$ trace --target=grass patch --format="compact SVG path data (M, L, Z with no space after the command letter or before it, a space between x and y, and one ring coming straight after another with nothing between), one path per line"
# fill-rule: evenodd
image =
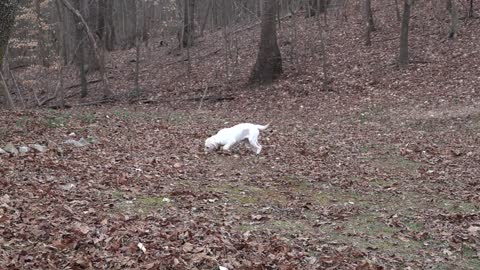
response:
M409 160L401 156L397 155L385 155L385 156L375 159L372 161L374 166L380 168L390 170L398 170L404 172L410 173L411 174L415 173L418 169L422 167L421 163Z
M31 117L27 116L21 116L20 118L16 120L15 125L18 128L23 131L28 131L28 127L31 126L31 125L33 121Z
M263 205L269 206L274 205L284 205L289 201L286 197L275 189L269 188L261 188L253 186L246 185L218 184L220 185L210 188L210 190L215 192L224 194L221 200L226 200L233 204L244 206L240 212L247 214L251 213L257 209L257 207L252 207L252 205L260 206Z
M321 206L338 205L348 205L367 206L372 203L370 195L366 195L354 192L342 190L336 188L332 188L324 191L320 191L313 195L315 202Z
M446 200L442 200L438 203L438 207L447 211L450 212L465 214L469 214L476 213L480 211L480 207L472 203L462 202L463 201Z
M161 211L165 206L171 203L171 200L165 197L157 196L143 196L129 200L124 198L124 194L122 192L114 191L112 194L112 198L116 201L115 206L115 210L122 213L129 214L133 214L146 215L157 212Z
M88 112L83 114L82 114L78 116L78 119L82 122L88 124L92 124L96 122L97 121L97 117L95 113Z
M166 115L166 119L169 123L174 124L182 124L188 122L188 121L190 118L190 116L185 114L186 113L175 112L171 112Z
M117 117L123 120L128 120L132 118L132 112L131 112L127 110L115 110L113 114Z
M62 114L54 116L46 116L43 122L44 122L45 126L49 128L59 128L66 127L68 123L68 122L72 116L68 113L64 114Z

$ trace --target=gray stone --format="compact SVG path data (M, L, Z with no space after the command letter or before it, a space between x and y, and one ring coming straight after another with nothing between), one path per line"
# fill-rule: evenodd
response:
M64 142L64 144L71 144L77 147L81 147L85 146L89 144L89 142L83 138L82 138L79 140L70 139Z
M26 146L20 146L19 148L19 152L23 154L29 152L30 150L30 148Z
M81 138L78 142L84 146L89 144L91 143L87 140L83 138Z
M1 148L0 149L0 154L7 154L7 152Z
M12 154L17 155L20 153L18 151L12 143L8 143L4 148L5 151Z
M38 152L43 152L47 151L47 147L39 144L30 144L29 146L33 149L37 151Z
M74 187L75 189L75 184L69 183L71 184L66 184L61 186L62 189L66 191L69 191L73 189Z

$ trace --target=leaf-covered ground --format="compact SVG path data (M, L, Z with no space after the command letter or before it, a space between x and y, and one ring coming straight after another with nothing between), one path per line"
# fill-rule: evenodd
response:
M194 58L189 81L182 55L167 54L162 47L143 60L142 82L145 93L131 103L121 102L111 105L79 107L61 111L43 110L1 113L0 140L2 146L9 142L15 145L38 143L49 145L46 153L31 152L17 156L0 155L0 269L214 269L219 266L235 269L480 269L480 263L480 132L479 19L464 20L457 41L446 40L447 21L438 20L439 11L421 3L413 14L411 44L417 62L402 70L392 65L397 51L398 24L388 8L377 12L377 30L370 48L362 46L360 18L350 17L346 23L341 15L332 12L329 27L328 54L332 91L322 91L322 58L316 53L316 22L298 17L283 21L280 40L284 57L298 56L302 64L298 65L292 60L285 60L285 75L273 85L255 88L244 85L255 56L255 43L247 39L257 34L256 27L235 33L239 49L238 65L226 83L223 44L215 44L222 33L205 37L192 52ZM270 123L271 127L262 134L263 152L257 157L243 145L229 153L203 154L203 140L221 128L241 122ZM111 83L119 94L131 90L128 64L133 52L123 52L113 56L120 70L110 68ZM207 95L234 98L220 101L205 100L200 110L196 97L201 96L206 85L210 86ZM98 143L77 147L63 144L67 139L96 138ZM200 57L218 49L216 54Z

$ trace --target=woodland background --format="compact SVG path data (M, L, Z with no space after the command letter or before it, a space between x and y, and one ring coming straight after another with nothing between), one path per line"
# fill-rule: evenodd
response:
M218 269L219 265L231 269L478 269L480 265L480 147L480 19L480 3L472 0L390 0L386 1L366 0L156 0L43 0L25 1L7 0L0 3L1 106L0 123L0 269ZM261 134L262 153L258 157L241 145L229 153L203 154L203 141L219 129L241 122L270 123L272 127Z

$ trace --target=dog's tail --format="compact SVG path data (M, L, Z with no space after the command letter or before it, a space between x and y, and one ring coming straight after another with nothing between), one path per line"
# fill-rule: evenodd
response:
M272 122L271 120L268 124L264 125L257 125L257 128L260 130L264 130L268 128Z

